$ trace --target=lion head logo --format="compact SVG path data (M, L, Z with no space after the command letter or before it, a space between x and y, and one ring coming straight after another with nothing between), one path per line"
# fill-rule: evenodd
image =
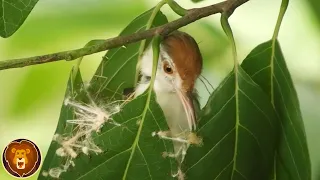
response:
M12 175L16 177L27 177L35 173L39 167L40 166L41 158L39 149L34 143L29 140L23 139L17 139L19 140L12 141L5 149L3 155L3 163L6 170Z

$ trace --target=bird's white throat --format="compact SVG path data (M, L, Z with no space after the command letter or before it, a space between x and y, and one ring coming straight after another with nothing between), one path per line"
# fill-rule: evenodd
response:
M187 116L182 103L178 95L175 90L173 83L179 83L179 78L175 78L174 80L170 80L161 70L161 68L158 68L154 84L154 90L156 94L156 98L157 102L160 106L163 111L165 117L172 137L180 137L184 134L190 132L189 124L188 123ZM142 57L141 62L141 72L143 76L147 76L151 77L152 73L153 55L152 48L148 48ZM141 95L149 86L150 81L141 80L136 88L135 92L135 96ZM161 61L160 57L170 58L162 48L160 49L159 63ZM175 146L175 151L180 147Z

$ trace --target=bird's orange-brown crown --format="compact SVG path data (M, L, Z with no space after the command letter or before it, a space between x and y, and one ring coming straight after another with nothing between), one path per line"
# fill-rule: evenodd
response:
M192 37L186 33L179 31L175 31L164 38L162 44L165 50L172 59L177 71L179 75L182 80L182 88L187 91L192 90L194 85L195 81L201 73L202 67L202 57L198 45L193 37Z

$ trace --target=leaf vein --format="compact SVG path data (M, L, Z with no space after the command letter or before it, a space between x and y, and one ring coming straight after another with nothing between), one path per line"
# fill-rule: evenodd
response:
M103 89L109 85L109 84L113 79L120 71L128 62L138 54L138 52L137 52L134 54L124 62L114 74L110 77L108 83L107 81L106 85L104 85L102 89Z
M290 122L290 126L291 125L295 135L297 137L299 145L303 152L304 150L304 149L302 145L302 142L299 135L298 134L296 129L294 125L293 126L293 122L288 111L286 103L283 102L285 102L283 96L282 92L280 88L280 85L276 77L274 75L274 78L278 86L281 99L283 103L285 110L287 116ZM306 161L308 159L306 158L304 153L302 153L302 157L303 156Z
M267 66L266 66L257 71L251 75L251 78L255 77L257 75L265 70L269 68L271 68L271 66L269 65Z
M157 125L159 129L159 130L163 131L162 130L153 113L150 108L149 111L154 120ZM163 143L164 147L166 151L167 153L168 151L168 150L165 142L162 138L161 140ZM170 169L172 169L172 161L170 158Z
M98 138L111 131L116 128L119 128L119 126L115 126L110 129L102 133L97 135L97 136L92 139L94 139ZM122 125L127 123L131 121L140 117L141 116L138 116L131 118L120 124Z
M272 48L272 46L268 47L261 51L257 53L252 55L252 56L247 57L246 60L248 60L259 55L264 53L266 51Z
M92 172L98 168L111 160L116 157L132 149L130 148L128 149L127 149L113 156L107 160L100 164L94 168L90 170L81 176L76 179L77 180L81 179L88 175L88 174Z
M199 131L205 127L208 123L214 119L215 119L216 116L221 113L224 109L231 101L235 96L236 95L232 95L229 99L221 108L213 117L208 120L205 124L200 127L198 131Z
M143 153L139 145L139 142L137 146L138 148L138 149L140 152L144 161L146 166L147 166L148 173L150 177L151 180L153 179L151 175L151 172L149 166Z
M248 178L242 174L239 170L235 169L235 173L236 172L246 180L248 180Z
M235 130L235 128L232 128L229 132L218 141L207 153L194 164L192 166L185 171L187 172L202 161L204 158L205 160L205 157L209 155L219 144Z
M238 90L254 105L258 110L259 111L266 117L270 125L273 129L275 128L273 124L272 125L270 117L266 115L264 111L261 109L260 108L246 93L240 89Z
M257 137L247 128L243 125L240 124L241 129L242 128L250 134L255 140L257 144L258 145L261 152L264 157L264 159L267 163L267 156L264 152L259 142Z
M275 55L275 60L277 61L275 61L280 70L282 75L284 78L288 88L289 89L291 93L290 94L294 93L293 92L292 87L291 89L290 84L287 78L284 73L282 68L279 64L277 59ZM296 115L299 116L300 116L300 113L298 111L298 107L297 109L296 103L292 103L293 107L294 105ZM289 99L292 100L292 98Z
M299 170L296 164L295 159L293 156L293 154L288 142L287 138L287 134L285 133L283 133L283 136L285 140L287 146L292 160L293 162L293 164L296 170L295 172L297 173L299 180L302 180L300 176ZM280 121L281 127L284 132L284 127L282 123L282 121Z
M222 176L223 171L224 173L225 171L233 162L233 160L231 160L230 163L227 164L220 172L215 178L214 180L216 180L221 174Z

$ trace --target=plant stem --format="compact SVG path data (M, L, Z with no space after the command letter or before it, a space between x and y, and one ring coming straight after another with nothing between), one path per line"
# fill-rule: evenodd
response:
M270 63L271 71L273 71L274 67L275 48L275 47L277 40L280 29L280 28L283 18L288 6L289 0L282 0L282 1L278 17L276 25L274 31L272 39L272 50ZM271 102L274 107L274 95L273 78L273 74L272 72L270 76L271 84Z
M76 61L76 62L74 66L73 65L72 78L72 82L74 82L76 78L79 68L83 58L83 56L79 57ZM89 47L93 45L100 44L98 43L102 43L105 41L103 40L99 39L101 40L92 40L87 43L86 44L84 47L84 48Z
M289 3L289 0L282 0L278 17L274 31L272 38L272 49L270 63L271 72L270 75L270 84L271 88L270 89L271 103L274 108L275 108L274 97L274 86L273 77L275 52L275 47L279 33L281 24L286 11ZM273 180L276 180L277 178L277 156L277 152L276 152L274 157L274 161L273 174L274 175Z
M158 64L158 60L160 51L160 35L159 37L158 35L153 38L152 46L153 52L153 61L152 72L152 76L150 82L150 89L152 89L148 91L152 91L154 82L155 80L156 73Z
M158 12L159 12L163 5L168 4L174 12L175 12L181 16L184 16L187 12L187 10L183 8L173 0L162 0L156 5L147 23L145 31L150 29L155 18ZM144 39L143 41L142 39L139 49L138 62L136 68L136 73L134 83L135 87L138 82L139 73L141 60L143 53L145 49L146 43L146 39Z
M188 10L187 10L182 7L177 3L173 0L167 0L167 2L171 9L177 14L181 16L185 16L188 12Z
M282 1L278 17L277 22L275 27L274 32L272 39L274 42L277 39L280 29L281 24L286 11L289 3L289 0L282 0Z
M233 56L234 64L234 68L237 69L239 63L237 59L237 53L236 46L232 30L228 21L228 17L229 17L227 14L223 13L221 17L221 24L224 31L229 39L231 43L231 45Z
M237 113L236 114L235 136L235 142L234 155L233 160L234 158L232 174L230 179L233 179L235 170L236 170L237 159L236 157L238 149L236 147L238 144L238 138L239 130L239 126L241 126L240 122L239 111L239 92L238 73L239 63L237 59L237 53L236 46L232 30L230 25L228 21L229 15L230 17L230 12L225 12L227 13L222 13L221 20L221 24L223 28L224 31L229 39L230 40L233 54L234 65L234 69L235 85L235 108Z
M196 8L188 10L186 15L178 19L164 25L158 27L128 35L121 36L108 39L91 46L73 50L60 52L39 56L25 58L0 61L0 70L6 69L23 67L28 66L52 62L63 60L74 60L80 57L96 53L125 45L149 38L156 36L154 35L164 36L178 29L202 18L209 16L213 14L227 12L230 14L232 12L238 7L250 0L226 0L226 1L200 8Z
M166 4L168 0L163 0L159 2L155 7L147 23L145 31L150 29L155 18L157 14L160 10L162 6ZM138 79L140 68L141 58L145 49L146 43L146 39L144 39L143 41L142 39L139 49L138 62L136 68L136 72L134 84L136 87L137 81L138 83Z

